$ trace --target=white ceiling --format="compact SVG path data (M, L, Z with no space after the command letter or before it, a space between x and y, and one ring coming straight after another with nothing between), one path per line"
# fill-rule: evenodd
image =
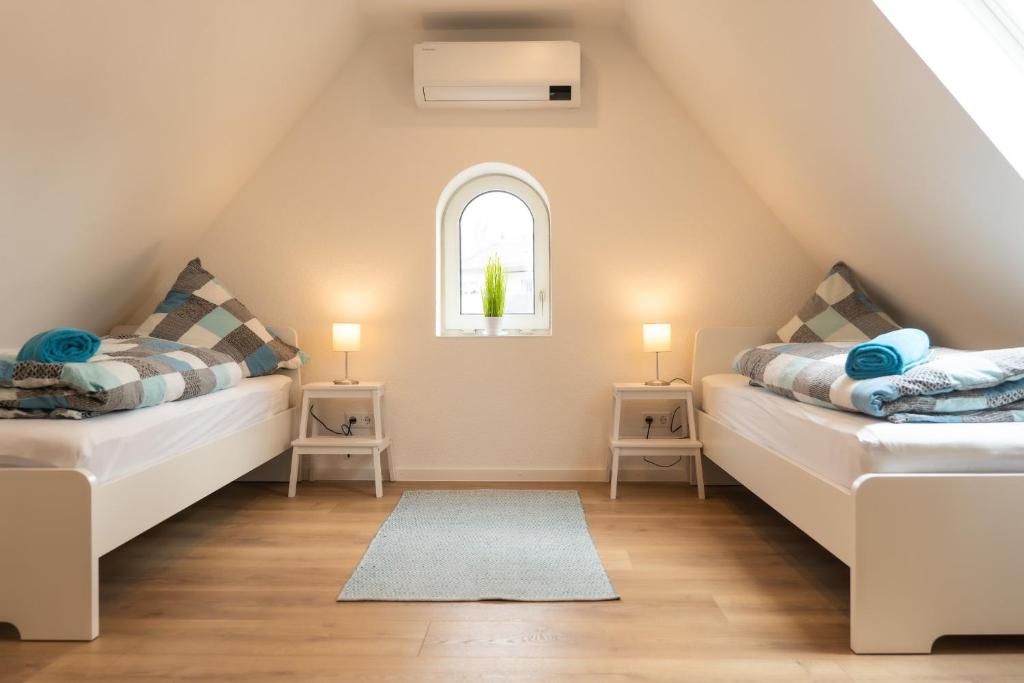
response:
M63 275L55 279L31 260L15 262L6 274L48 305L6 309L0 343L51 322L98 326L91 301L110 301L99 324L112 323L138 302L132 293L155 280L154 264L178 261L328 84L367 31L602 27L625 30L649 65L822 267L840 257L852 263L906 321L925 325L951 341L967 345L1010 343L1024 335L1024 320L1011 307L1024 285L1017 257L1023 250L1024 183L868 0L215 0L0 0L0 221L9 253L30 253L45 244L48 258Z

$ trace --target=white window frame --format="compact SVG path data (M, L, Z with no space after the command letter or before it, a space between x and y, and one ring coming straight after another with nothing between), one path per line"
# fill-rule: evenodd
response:
M438 336L483 336L484 324L483 315L461 314L461 267L460 222L463 211L473 199L488 192L501 191L510 193L525 203L533 216L534 292L534 311L533 315L505 314L503 326L505 336L531 336L551 334L550 239L550 214L547 201L540 190L525 179L499 171L485 171L471 176L450 191L438 218L439 264Z

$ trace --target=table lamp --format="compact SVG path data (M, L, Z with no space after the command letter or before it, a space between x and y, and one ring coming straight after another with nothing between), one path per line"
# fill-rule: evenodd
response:
M645 352L654 352L656 356L656 375L655 379L643 382L647 386L668 386L670 383L660 379L660 352L666 352L671 351L671 323L643 323L643 347Z
M356 323L333 323L333 351L343 351L345 354L345 375L344 379L334 380L334 384L343 385L354 385L359 383L358 380L350 379L348 375L348 352L360 350L361 332L360 324Z

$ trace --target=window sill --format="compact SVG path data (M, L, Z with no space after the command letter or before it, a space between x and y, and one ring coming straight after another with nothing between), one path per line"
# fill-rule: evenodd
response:
M437 337L450 338L496 338L529 337L549 337L553 334L550 329L544 330L519 330L513 329L503 330L497 335L489 335L483 329L471 331L457 330L445 330L436 334Z

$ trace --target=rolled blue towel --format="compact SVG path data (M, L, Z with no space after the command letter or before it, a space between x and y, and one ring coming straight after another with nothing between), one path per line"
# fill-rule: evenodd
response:
M73 328L57 328L35 335L22 346L16 358L17 361L34 361L48 363L60 363L83 362L87 361L98 352L100 344L100 338L90 332Z
M846 374L851 378L860 380L892 375L900 375L912 368L926 361L930 355L930 340L927 334L921 330L912 328L905 328L883 334L869 341L854 346L848 353L845 365Z

